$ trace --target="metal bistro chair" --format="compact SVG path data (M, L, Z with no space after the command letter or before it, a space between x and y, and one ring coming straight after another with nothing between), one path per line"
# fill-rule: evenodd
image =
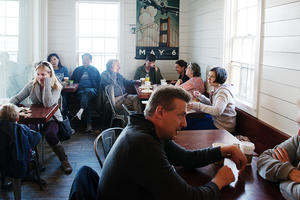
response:
M124 128L127 123L126 121L126 117L125 115L121 115L117 113L116 108L115 102L114 89L113 85L109 85L105 87L105 93L109 102L112 112L112 115L110 123L110 127L112 127L114 120L120 120L122 123L122 125Z
M102 146L102 149L104 156L103 163L114 143L120 134L122 132L123 128L117 127L115 128L110 128L103 131L98 135L94 141L94 150L99 163L101 167L102 168L103 168L103 164L101 160L100 155L102 152L99 152L100 149L98 147ZM98 143L99 139L101 139L101 144Z

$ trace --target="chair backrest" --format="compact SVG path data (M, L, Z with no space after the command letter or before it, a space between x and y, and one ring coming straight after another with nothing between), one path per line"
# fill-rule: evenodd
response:
M117 127L115 128L110 128L103 131L98 135L94 141L94 150L99 163L102 169L103 165L102 161L100 157L101 154L105 155L103 160L105 160L105 159L113 145L117 138L120 134L122 132L123 128ZM100 152L99 146L100 147L101 147L103 152ZM99 138L101 142L99 145Z
M115 102L114 89L113 85L109 85L105 87L105 93L106 95L112 110L113 114L116 115L117 111L116 113Z

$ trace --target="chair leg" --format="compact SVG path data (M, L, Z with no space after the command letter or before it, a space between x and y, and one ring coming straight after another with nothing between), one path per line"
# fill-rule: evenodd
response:
M38 160L34 160L33 162L35 174L37 183L39 184L40 188L40 190L43 190L44 189L43 186L46 185L46 181L41 178L40 175L40 168Z
M15 179L14 177L13 181L13 185L14 199L17 200L21 200L21 179Z

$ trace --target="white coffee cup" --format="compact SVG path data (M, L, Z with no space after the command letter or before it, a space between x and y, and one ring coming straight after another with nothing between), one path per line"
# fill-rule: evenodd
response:
M242 152L243 152L246 157L248 161L248 164L246 165L251 165L253 153L254 153L255 147L254 143L246 141L242 141L240 144L240 148Z
M145 85L148 86L152 85L151 84L151 82L149 81L145 81Z
M161 79L161 81L160 79L161 85L167 85L167 83L165 79Z
M140 78L141 84L142 85L146 84L145 83L145 78Z

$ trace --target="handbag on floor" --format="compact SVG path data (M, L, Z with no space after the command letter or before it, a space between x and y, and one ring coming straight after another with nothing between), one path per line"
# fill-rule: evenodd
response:
M72 134L73 134L73 130L70 124L70 121L68 117L67 116L63 116L63 121L58 121L56 117L54 115L53 117L57 122L59 127L58 138L61 141L65 141L71 138Z

